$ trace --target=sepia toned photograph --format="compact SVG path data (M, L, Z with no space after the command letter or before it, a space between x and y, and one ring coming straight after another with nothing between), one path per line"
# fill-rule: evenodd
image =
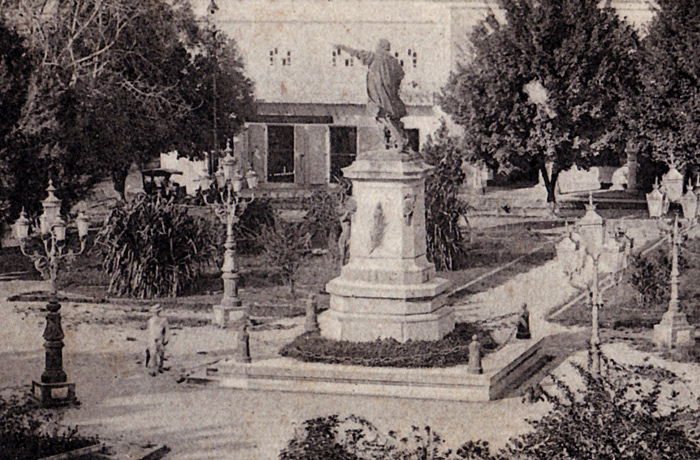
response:
M694 332L700 317L700 8L698 0L0 0L0 460L479 460L700 459L700 345Z

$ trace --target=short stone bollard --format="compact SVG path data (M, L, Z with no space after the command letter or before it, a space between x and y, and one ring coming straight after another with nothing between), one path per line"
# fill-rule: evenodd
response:
M315 294L310 294L306 301L305 332L308 333L316 333L320 332L317 316Z
M242 363L250 363L251 361L249 341L248 324L246 319L241 325L238 333L236 347L234 354L234 361Z
M473 374L483 374L483 370L481 360L481 346L478 340L477 335L473 335L472 340L468 347L469 356L468 357L468 373Z

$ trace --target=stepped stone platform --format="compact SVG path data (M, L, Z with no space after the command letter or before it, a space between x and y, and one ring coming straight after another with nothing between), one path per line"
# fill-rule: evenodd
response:
M544 357L541 353L541 339L513 341L496 352L485 356L482 362L484 374L468 374L466 365L443 368L387 368L299 362L290 358L273 358L246 364L225 360L187 378L187 383L216 385L220 387L245 390L273 391L393 397L401 398L460 401L467 402L488 401L500 398L511 389L516 388L533 374Z

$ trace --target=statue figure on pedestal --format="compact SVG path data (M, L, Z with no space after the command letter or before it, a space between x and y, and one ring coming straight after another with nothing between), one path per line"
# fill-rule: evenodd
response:
M387 139L387 148L396 148L403 153L407 153L408 143L408 138L405 132L401 118L406 115L406 108L399 96L400 85L404 75L403 69L398 61L390 52L390 44L388 40L380 39L375 52L358 50L342 45L334 45L339 49L348 53L352 56L358 58L364 65L368 66L367 80L367 90L369 101L369 108L384 131Z
M340 206L339 213L339 217L341 228L341 232L338 240L338 244L340 264L341 267L347 263L349 256L349 252L352 217L357 210L357 204L350 194L344 197L344 198Z

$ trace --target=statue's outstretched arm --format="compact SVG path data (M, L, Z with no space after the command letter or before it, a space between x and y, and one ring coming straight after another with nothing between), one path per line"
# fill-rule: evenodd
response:
M374 57L374 53L369 51L357 50L353 48L343 45L334 45L336 48L346 52L352 56L358 59L365 65L369 65L372 61Z

